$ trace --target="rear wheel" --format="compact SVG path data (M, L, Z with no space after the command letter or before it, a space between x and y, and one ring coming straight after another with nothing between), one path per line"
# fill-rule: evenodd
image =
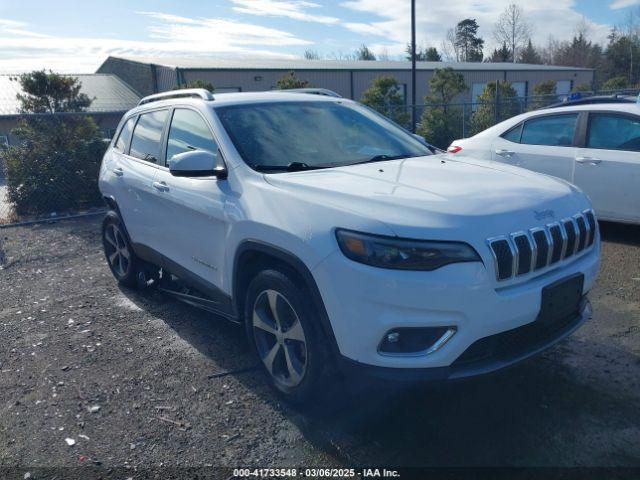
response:
M249 285L245 306L245 323L249 340L260 363L272 386L287 399L295 403L302 403L310 399L319 389L325 377L326 358L327 352L312 304L306 289L292 281L290 277L277 270L265 270L257 275Z
M103 223L102 234L103 245L106 259L109 266L114 276L121 284L131 288L136 287L138 281L137 277L139 261L131 247L120 219L115 213L108 214Z

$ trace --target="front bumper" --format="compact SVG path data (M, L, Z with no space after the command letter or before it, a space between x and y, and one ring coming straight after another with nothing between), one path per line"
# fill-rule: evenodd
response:
M326 258L312 272L321 293L342 362L347 367L377 368L383 375L388 369L389 377L415 376L414 370L422 370L419 376L426 378L457 378L489 372L519 361L547 348L568 335L581 325L590 315L590 307L585 297L579 316L563 324L563 328L548 335L531 339L515 351L470 359L469 348L483 339L534 326L540 312L543 287L580 272L584 275L583 296L592 288L599 268L599 243L594 248L558 267L528 280L503 286L496 283L492 273L481 263L452 264L432 272L421 272L385 270L356 263L347 259L338 251ZM416 327L455 327L456 333L443 347L433 353L393 355L378 352L381 339L392 329Z
M430 368L410 368L404 369L372 366L350 360L345 357L340 358L339 363L342 370L348 375L373 378L381 380L399 382L413 382L451 380L487 374L513 365L538 354L556 344L570 335L592 316L592 308L587 298L583 297L579 314L565 320L554 329L548 330L530 324L477 341L457 360L451 366Z

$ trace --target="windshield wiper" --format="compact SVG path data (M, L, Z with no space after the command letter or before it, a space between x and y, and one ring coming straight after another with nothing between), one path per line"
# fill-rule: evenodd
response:
M292 162L287 165L251 165L255 170L263 172L276 171L286 171L291 172L311 170L319 169L324 168L330 168L323 166L311 166L305 163L301 162Z
M354 165L378 162L392 160L403 159L418 156L420 155L409 154L395 155L378 154L368 159L348 164L346 165Z

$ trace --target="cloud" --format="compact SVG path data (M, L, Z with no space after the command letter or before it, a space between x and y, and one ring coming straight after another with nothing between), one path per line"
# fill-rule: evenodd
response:
M622 9L628 7L640 4L640 0L616 0L611 3L610 2L609 8L614 10L618 9Z
M208 51L233 51L239 46L259 45L276 46L295 46L308 45L312 42L298 38L286 31L261 26L253 24L215 18L208 18L194 19L155 12L137 12L161 22L149 28L151 38L155 38L173 43L190 44L197 51L204 49Z
M0 20L0 72L16 72L45 68L67 73L94 72L107 56L132 56L151 57L156 56L231 57L291 58L295 57L277 51L277 47L302 46L312 43L285 31L252 24L217 18L191 18L156 12L137 12L142 16L152 19L152 24L148 26L149 39L138 41L108 38L80 37L48 37L44 42L37 33L22 35L8 31L27 26L11 20Z
M375 24L359 23L355 23L347 22L342 24L344 27L356 33L367 35L377 35L381 33L379 26Z
M475 18L480 26L479 35L485 39L485 53L489 52L496 46L492 35L494 22L502 12L514 0L475 0L471 9L469 0L448 0L444 2L434 2L430 0L416 0L417 34L417 44L440 47L448 29L464 18ZM345 8L372 15L378 18L366 23L345 23L344 27L358 34L371 36L367 43L375 44L386 49L391 54L402 54L406 45L410 40L410 9L409 2L399 2L395 0L347 0L340 5ZM560 40L570 39L574 32L574 27L584 20L589 28L591 38L599 43L605 43L611 27L585 19L575 8L575 0L539 0L525 4L520 4L526 17L534 28L532 38L533 42L544 46L550 37ZM617 3L631 0L616 0Z
M21 36L40 38L48 38L48 35L43 34L31 31L24 29L28 26L26 23L12 20L4 19L0 19L0 34L11 34Z
M336 24L340 22L340 18L309 13L305 10L322 7L318 4L301 0L231 0L234 5L233 10L240 13L263 16L280 17L284 17L300 21L313 22L327 24Z

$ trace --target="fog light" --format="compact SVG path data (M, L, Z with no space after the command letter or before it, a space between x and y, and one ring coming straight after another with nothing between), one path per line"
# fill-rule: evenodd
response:
M405 354L414 355L425 355L433 353L441 348L449 341L456 331L456 327L425 327L423 328L402 328L394 329L386 333L381 342L378 351L383 354L394 355L401 355Z
M388 343L397 343L400 339L400 333L396 331L397 332L394 332L387 334L386 341Z

